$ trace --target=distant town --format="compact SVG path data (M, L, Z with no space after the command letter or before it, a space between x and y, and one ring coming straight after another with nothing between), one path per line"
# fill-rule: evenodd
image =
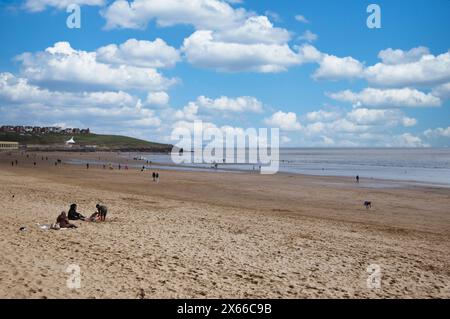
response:
M90 134L90 129L69 128L53 127L27 126L11 126L8 125L0 127L0 132L6 133L10 133L40 135L51 134L72 135L85 135Z

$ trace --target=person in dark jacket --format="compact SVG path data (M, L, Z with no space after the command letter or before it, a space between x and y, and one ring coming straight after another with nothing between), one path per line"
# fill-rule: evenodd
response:
M76 211L77 209L77 205L75 204L71 204L70 207L68 214L68 219L71 220L85 220L85 217L81 214Z

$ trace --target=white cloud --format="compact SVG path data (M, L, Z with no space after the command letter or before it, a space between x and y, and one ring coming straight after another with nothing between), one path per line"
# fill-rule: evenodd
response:
M105 4L105 0L26 0L24 4L24 8L29 11L34 12L39 12L44 10L48 7L54 7L58 9L65 10L68 6L72 4L94 6L102 6Z
M157 24L164 27L182 24L192 25L197 31L184 40L182 50L188 62L198 67L215 69L219 71L232 72L246 71L267 73L284 71L292 66L300 64L300 56L287 45L291 38L290 32L282 28L275 27L267 16L257 15L242 8L234 8L224 1L216 0L168 0L164 1L150 0L136 0L129 3L125 1L117 0L102 12L107 21L106 28L144 28L150 20L156 20ZM312 41L315 35L308 33L308 39Z
M418 121L416 119L407 117L405 117L402 119L402 123L404 127L411 127L416 125Z
M196 102L199 106L203 108L225 112L235 112L240 113L245 112L260 113L263 109L263 105L260 101L253 97L245 96L235 98L231 98L224 96L216 99L212 99L204 96L199 96Z
M443 128L429 129L424 132L424 135L429 138L440 137L450 138L450 126L446 128Z
M248 44L224 42L217 39L215 34L211 31L197 31L189 37L185 39L182 50L187 58L188 62L198 67L215 69L219 71L231 72L248 71L267 73L286 71L289 67L297 65L301 63L301 56L297 53L291 50L287 44Z
M394 108L407 107L436 107L441 105L441 100L431 94L427 94L417 90L408 88L398 89L383 89L367 88L357 93L347 90L334 93L330 93L327 95L335 100L352 103L356 107Z
M313 75L313 79L319 79L336 80L350 78L363 78L364 65L355 59L351 57L344 57L342 58L327 54L323 54L321 59L319 63L319 67Z
M109 106L113 105L124 106L131 106L137 104L137 99L125 92L120 91L116 92L67 92L51 91L47 89L42 89L37 86L28 83L27 79L15 77L12 73L0 73L0 97L5 101L10 103L25 104L39 104L51 106L57 106L82 105L95 106L93 105Z
M368 67L365 71L365 75L369 83L381 86L416 86L433 85L450 82L450 51L436 56L429 54L423 54L424 47L417 49L422 55L416 54L411 58L411 51L399 53L397 53L395 58L388 54L389 58L386 57L386 54L381 54L384 61L388 60L389 64L383 63L379 63L373 66ZM399 59L397 55L401 56Z
M431 93L433 95L442 99L449 99L450 97L450 82L443 84L438 86L433 89Z
M117 126L123 127L130 126L156 126L160 125L160 120L155 114L153 110L142 107L141 101L136 97L122 91L114 92L105 91L97 92L74 92L52 91L30 84L25 78L18 78L9 73L0 73L0 111L4 116L4 120L27 121L32 124L37 121L46 122L71 122L82 123L86 126L109 126L109 128Z
M418 47L412 49L408 51L399 50L399 49L394 50L391 48L386 49L379 52L378 56L384 64L392 65L408 63L419 61L423 56L430 54L429 49L425 47Z
M313 42L317 40L319 35L315 34L309 30L307 30L297 39L302 40L304 40L309 42Z
M158 91L160 92L150 92L147 96L146 103L150 105L163 106L164 106L168 105L170 97L169 96L166 92L162 91Z
M174 66L181 59L178 51L174 48L170 46L163 40L158 38L154 41L139 41L135 39L130 39L118 46L115 44L111 44L97 49L97 60L102 63L117 64L149 68L169 68Z
M327 121L334 120L339 117L339 113L332 111L319 110L317 111L310 112L306 114L306 118L307 120L312 122L323 121Z
M309 121L299 131L305 145L316 146L336 146L341 147L372 146L405 146L408 138L398 135L398 131L405 127L410 127L417 124L417 120L407 116L400 110L359 108L348 111L340 110L329 111L321 110L307 113L304 117Z
M273 25L266 16L255 16L249 18L241 25L234 28L223 30L215 34L215 38L219 41L225 42L247 44L283 44L288 42L291 37L290 33L285 29L274 27Z
M199 119L198 114L199 106L193 102L189 102L183 109L175 111L174 115L175 119L181 120L192 121Z
M275 113L269 118L265 119L265 124L266 124L273 127L277 127L281 129L281 130L290 131L300 130L302 126L301 125L298 120L296 114L292 112L288 112L286 113L282 111L279 111Z
M309 20L307 19L302 15L299 14L295 16L295 20L302 23L308 24L309 22Z
M263 105L260 101L253 97L246 96L233 98L225 96L222 96L216 99L212 99L204 96L199 96L195 101L191 101L181 109L173 111L174 117L178 120L194 121L195 119L205 119L199 115L204 111L213 111L220 112L224 115L231 113L260 113L263 109Z
M430 145L425 144L420 137L414 135L409 133L404 133L393 138L393 145L391 146L406 147L426 147Z
M416 119L407 117L403 115L403 113L398 110L374 109L359 108L351 111L347 114L347 118L353 122L359 125L383 125L387 126L402 125L406 127L410 127L415 125L418 121Z
M320 53L320 59L310 62L315 62L319 63L319 67L313 75L313 78L318 79L338 80L339 79L364 79L373 85L384 87L407 87L434 86L450 82L450 51L436 56L428 53L428 49L424 47L419 47L406 51L389 49L380 51L379 56L383 62L367 67L362 63L353 57L339 57L323 53Z
M167 79L156 70L152 68L141 68L133 66L123 65L114 65L98 62L96 52L78 51L73 49L68 42L58 42L52 47L48 48L43 52L21 54L16 59L21 62L21 74L32 82L44 85L61 85L65 87L82 88L88 90L100 90L104 89L123 90L131 89L144 90L164 90L176 83L176 79Z
M151 20L155 20L158 25L163 27L181 24L193 25L197 29L206 29L213 30L231 28L241 23L248 17L248 13L243 9L234 9L228 3L218 0L166 0L162 1L156 0L137 0L129 2L122 0L114 1L114 2L103 11L102 14L106 20L106 28L144 28Z

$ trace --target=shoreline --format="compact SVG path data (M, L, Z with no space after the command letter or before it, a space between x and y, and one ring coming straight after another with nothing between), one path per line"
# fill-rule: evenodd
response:
M204 163L196 166L187 164L176 164L161 162L153 162L149 165L147 165L145 160L140 160L138 164L136 160L131 162L130 167L139 168L143 166L147 166L151 169L170 171L210 172L211 173L232 173L255 174L259 174L259 172L246 169L233 168L233 164L219 164L219 168L216 169L208 166L210 164ZM389 179L360 176L361 180L359 184L362 187L366 187L381 188L385 187L390 188L415 187L450 188L450 180L448 184L444 184L436 182L432 182L404 179ZM354 182L354 176L348 175L315 174L304 172L296 172L280 171L274 175L293 175L317 177L326 177L340 179L340 178L347 179ZM84 165L90 161L88 159L79 161L81 160L70 160L66 163L74 165ZM110 163L111 162L103 161L97 162L92 158L90 164L95 165L101 165ZM136 153L134 152L119 152L120 156L116 159L124 158L122 159L131 160L123 156L127 153ZM165 153L152 153L152 155L169 155ZM112 162L113 165L118 165L121 161ZM245 164L250 166L253 164Z

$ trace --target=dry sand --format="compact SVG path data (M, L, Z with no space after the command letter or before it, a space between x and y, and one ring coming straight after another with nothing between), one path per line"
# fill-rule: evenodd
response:
M38 158L0 153L0 298L189 298L194 297L247 298L450 298L450 189L439 188L411 187L378 189L355 185L351 179L280 174L273 176L245 173L210 173L161 171L161 182L153 183L149 172L142 173L137 169L109 171L93 166L88 170L83 166L67 165L53 167L54 159L77 156L83 158L101 156L113 159L115 154L47 154L49 161ZM104 223L76 222L78 229L56 231L40 229L36 224L53 223L59 212L68 209L69 203L76 202L81 212L87 215L93 212L97 201L103 201L109 208L108 220ZM367 268L371 263L381 266L381 289L367 288ZM64 271L72 264L80 265L81 273L81 289L69 289L66 283L70 275ZM368 211L362 206L363 200L371 200L375 206ZM19 167L11 167L11 160L18 158ZM25 231L18 230L22 225L27 227Z

